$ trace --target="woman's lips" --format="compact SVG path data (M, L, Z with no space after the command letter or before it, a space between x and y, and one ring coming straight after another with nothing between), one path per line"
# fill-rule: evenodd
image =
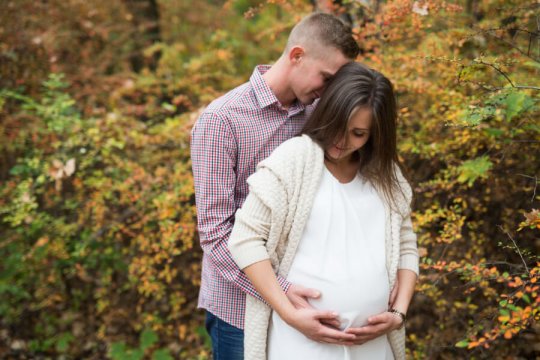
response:
M340 151L344 151L348 149L347 148L343 148L337 145L334 145L334 147Z

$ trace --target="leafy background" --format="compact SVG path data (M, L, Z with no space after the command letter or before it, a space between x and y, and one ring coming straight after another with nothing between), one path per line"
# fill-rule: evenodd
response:
M539 317L539 175L540 7L535 1L499 0L413 1L408 0L368 1L234 0L96 0L89 2L74 0L7 0L0 3L0 287L0 357L12 359L44 358L127 359L209 359L211 349L203 327L204 313L196 309L201 255L195 224L196 213L189 155L189 132L202 108L212 99L247 80L255 65L278 59L291 26L304 15L316 10L332 12L352 22L362 52L358 60L387 74L394 81L398 95L400 119L399 149L416 191L413 220L419 238L421 273L408 324L408 357L412 359L533 359L540 356Z

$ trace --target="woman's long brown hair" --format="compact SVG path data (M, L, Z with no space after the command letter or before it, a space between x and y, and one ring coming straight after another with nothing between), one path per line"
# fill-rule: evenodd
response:
M359 161L359 172L375 186L380 189L391 206L395 205L396 191L403 192L396 175L396 167L402 168L397 156L396 133L397 107L392 84L384 75L359 63L352 62L343 66L335 75L329 83L316 108L300 133L307 134L324 149L328 149L347 134L349 122L353 113L359 108L367 108L371 110L372 122L368 141L358 152L354 154Z

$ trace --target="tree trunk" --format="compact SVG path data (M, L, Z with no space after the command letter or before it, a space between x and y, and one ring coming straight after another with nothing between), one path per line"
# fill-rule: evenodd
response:
M157 0L123 0L126 8L133 17L132 21L138 35L135 41L136 45L136 49L130 58L130 60L133 71L138 72L146 66L155 71L160 55L156 51L150 59L145 59L143 53L144 49L161 40L160 17L159 5Z

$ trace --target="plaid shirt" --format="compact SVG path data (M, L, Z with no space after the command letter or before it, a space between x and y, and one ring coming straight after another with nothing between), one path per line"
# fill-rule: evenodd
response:
M262 76L270 67L262 65L255 68L250 81L234 89L211 103L200 117L192 129L191 153L198 218L198 230L203 252L201 290L199 296L199 307L209 311L224 321L243 330L246 293L262 299L245 275L238 267L232 258L227 246L227 242L234 224L234 216L237 209L241 207L248 193L248 186L245 180L255 171L257 163L269 156L278 145L299 133L312 110L312 106L305 106L297 102L287 109L283 108L265 81ZM290 285L285 279L277 277L285 292Z

